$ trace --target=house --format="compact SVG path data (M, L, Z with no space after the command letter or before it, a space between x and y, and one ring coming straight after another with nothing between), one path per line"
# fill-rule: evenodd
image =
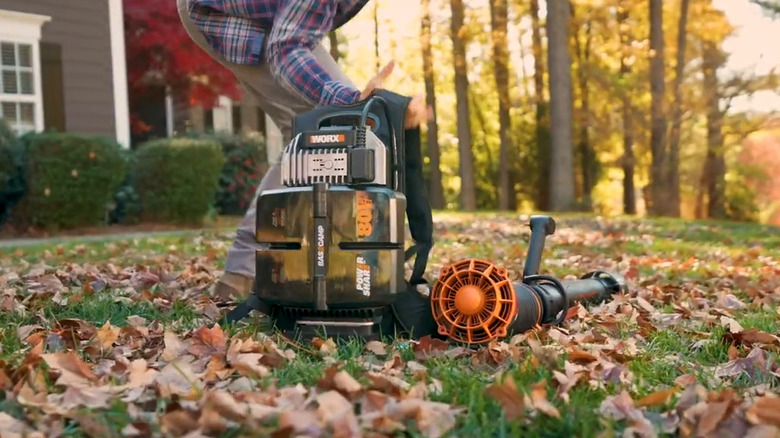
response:
M18 132L53 130L113 138L126 148L146 139L131 135L127 80L127 63L133 61L126 59L123 14L123 0L0 0L0 115ZM247 93L240 103L223 98L217 108L207 110L178 103L164 92L160 95L150 99L145 118L154 129L146 136L157 137L171 136L184 130L207 131L211 130L236 133L260 132L266 136L269 153L278 153L281 147L281 136L278 130Z
M122 0L0 0L0 116L19 132L53 130L111 137L128 148L130 141L124 32L123 25Z

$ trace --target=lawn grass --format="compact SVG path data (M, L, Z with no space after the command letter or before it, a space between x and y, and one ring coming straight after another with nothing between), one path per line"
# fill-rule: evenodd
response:
M372 383L364 374L368 363L386 364L396 351L402 363L394 374L413 386L419 379L438 388L425 398L461 408L446 436L602 437L619 436L634 423L609 412L615 397L625 390L634 401L677 386L678 390L668 401L650 403L641 410L660 436L678 436L683 419L670 419L688 378L710 391L720 392L728 388L740 394L777 392L779 377L775 363L780 344L723 341L730 335L752 329L778 336L780 321L780 229L747 224L618 218L613 220L568 214L557 218L559 228L546 245L541 271L558 276L579 276L591 270L608 269L628 276L632 291L619 302L584 307L562 326L508 339L491 347L493 356L472 349L463 357L420 357L413 342L387 340L386 355L368 353L362 340L336 342L335 351L325 355L316 345L271 335L280 349L295 352L295 359L282 366L271 367L269 375L250 379L262 388L296 386L315 387L336 362L366 388ZM0 253L0 289L6 298L0 302L0 370L18 371L33 347L19 336L20 327L37 327L47 334L45 352L56 352L87 344L63 336L74 333L57 328L79 321L100 330L106 323L119 328L137 326L170 331L184 339L217 321L218 300L208 298L209 286L219 277L232 234L219 230L208 230L198 233L119 241L78 243L7 249ZM505 267L516 275L522 271L528 239L527 223L515 215L491 213L473 214L436 214L436 244L427 272L433 279L441 267L462 258L483 258ZM148 424L152 431L166 429L165 413L187 404L173 397L137 404L150 416L142 417L126 412L131 404L117 397L95 409L75 409L69 420L51 420L62 426L61 436L120 436L129 424ZM511 417L510 402L490 394L485 388L500 385L511 378L525 404L523 418ZM33 424L40 408L25 406L8 387L0 409ZM225 328L225 339L241 338L264 339L264 321L250 320ZM545 383L546 398L561 415L547 415L528 399L535 384ZM580 366L582 381L562 392L561 376ZM230 424L221 436L257 436L257 429ZM59 278L61 285L51 284L30 292L40 278ZM407 436L426 436L415 426L421 419L407 421ZM138 271L169 279L143 284ZM93 366L111 355L96 357L85 353L81 359ZM576 351L590 353L594 359L572 358ZM750 355L754 348L760 348L761 361ZM536 338L546 353L532 348ZM50 382L50 392L63 392ZM733 319L742 329L728 326ZM425 368L422 375L411 363Z

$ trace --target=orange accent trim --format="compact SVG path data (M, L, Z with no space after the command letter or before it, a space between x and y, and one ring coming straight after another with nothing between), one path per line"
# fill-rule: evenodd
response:
M509 328L517 316L518 304L515 290L505 268L499 267L487 261L476 259L465 259L442 268L439 279L435 284L430 296L431 308L440 334L445 335L456 341L471 344L484 344L494 339L506 336ZM537 305L541 310L541 304L536 297Z

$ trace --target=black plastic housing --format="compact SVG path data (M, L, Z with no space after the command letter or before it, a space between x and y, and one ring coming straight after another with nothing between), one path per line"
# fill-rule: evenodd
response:
M262 248L256 252L256 291L259 298L271 305L319 310L350 309L386 306L393 302L397 293L405 288L404 273L404 218L406 203L404 195L387 188L373 187L357 190L344 186L327 187L324 219L321 211L314 211L313 197L316 188L309 186L266 191L260 195L257 204L256 237ZM324 271L319 272L318 256L326 259ZM318 236L318 228L321 218L324 228L324 236ZM319 295L316 288L323 288Z

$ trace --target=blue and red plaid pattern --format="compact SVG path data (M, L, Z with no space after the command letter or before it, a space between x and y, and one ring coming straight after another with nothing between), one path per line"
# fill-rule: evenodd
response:
M312 104L329 105L345 105L359 101L360 91L337 81L317 62L312 52L328 32L341 26L352 18L364 7L368 0L188 0L189 16L214 50L230 62L243 65L257 65L267 62L271 71L284 87Z

